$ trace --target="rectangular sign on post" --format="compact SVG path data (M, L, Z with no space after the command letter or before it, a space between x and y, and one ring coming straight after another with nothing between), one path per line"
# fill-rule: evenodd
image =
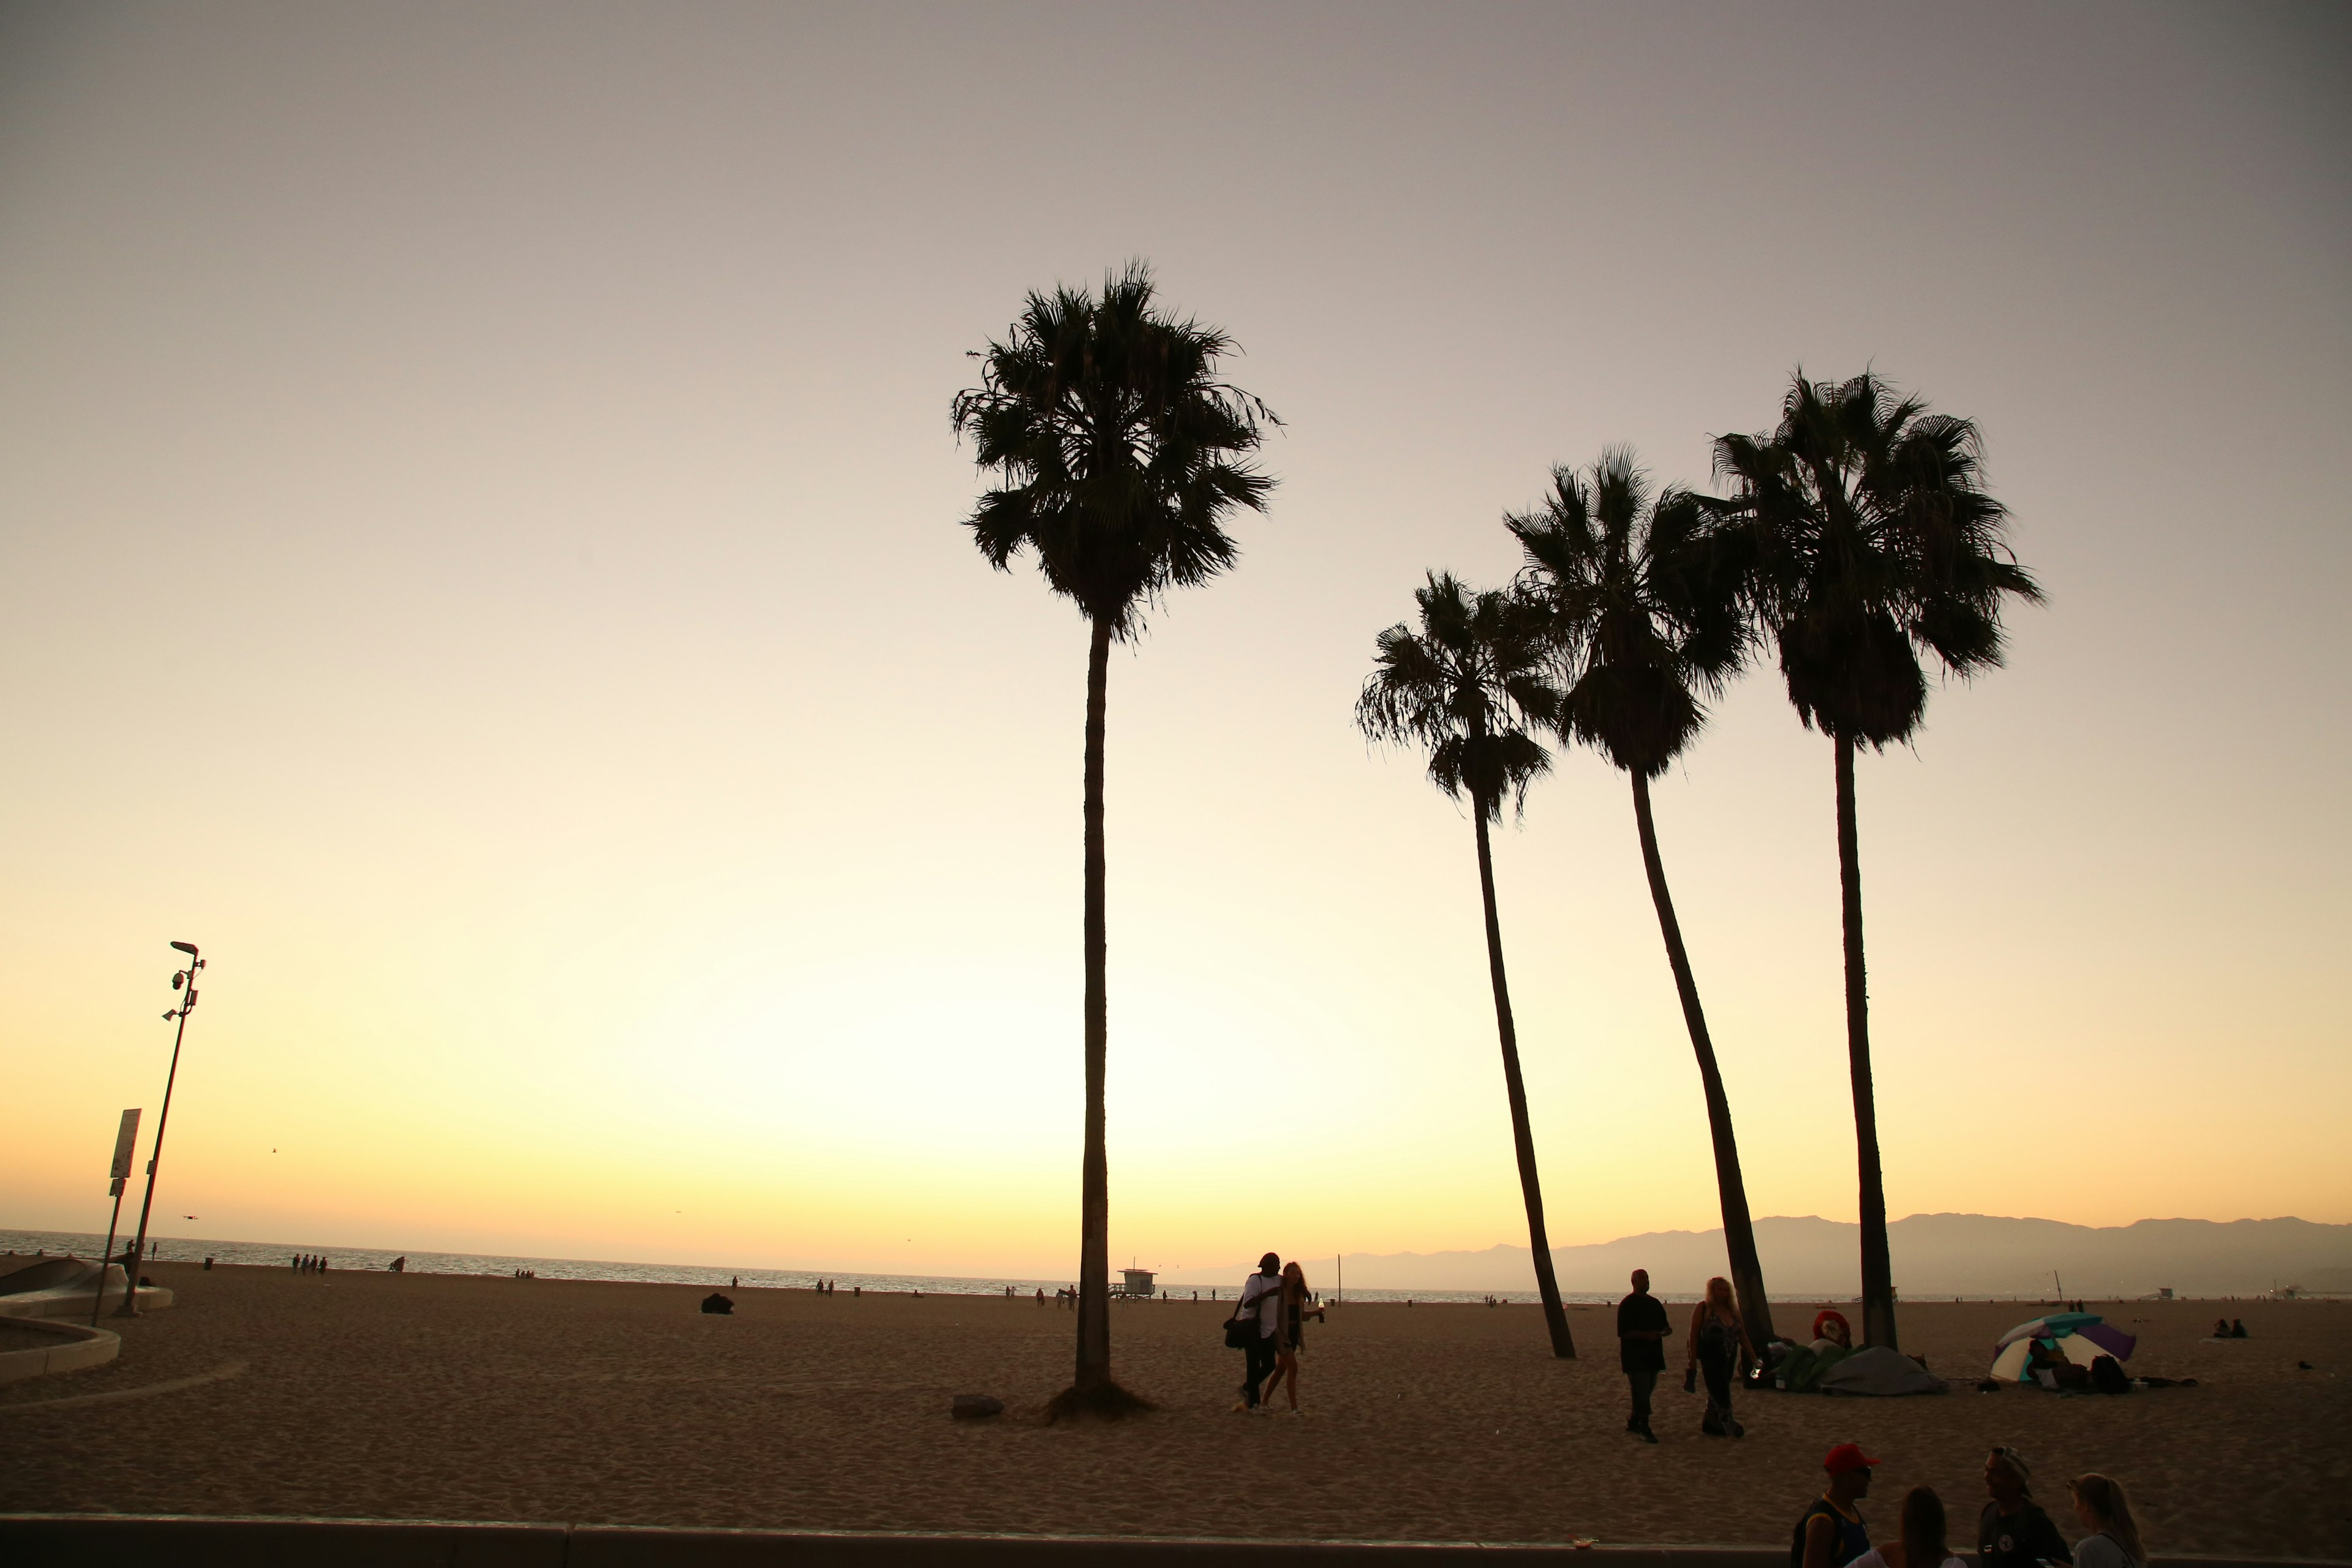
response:
M126 1109L122 1113L110 1173L111 1180L110 1195L120 1195L122 1183L131 1174L138 1128L142 1113L141 1109Z

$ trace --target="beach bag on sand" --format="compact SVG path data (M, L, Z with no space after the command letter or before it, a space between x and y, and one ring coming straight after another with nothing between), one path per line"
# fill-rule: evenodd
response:
M2095 1358L2090 1370L2092 1386L2100 1394L2117 1394L2131 1393L2131 1380L2121 1369L2118 1362L2112 1355L2101 1355Z

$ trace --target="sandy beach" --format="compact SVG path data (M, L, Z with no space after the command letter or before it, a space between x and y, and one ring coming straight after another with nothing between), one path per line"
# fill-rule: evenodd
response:
M127 1325L121 1358L107 1367L0 1388L0 1509L283 1514L863 1529L1462 1540L1779 1543L1818 1482L1821 1453L1849 1438L1885 1458L1870 1519L1889 1528L1902 1489L1930 1483L1972 1521L1989 1443L2021 1445L2041 1466L2045 1500L2063 1504L2063 1475L2105 1468L2132 1485L2160 1552L2352 1557L2352 1302L2234 1303L2252 1339L2204 1343L2213 1304L2137 1302L2103 1309L2142 1339L2135 1372L2200 1379L2200 1387L2099 1399L2011 1390L1887 1401L1748 1394L1738 1443L1699 1436L1700 1400L1665 1380L1654 1448L1623 1435L1624 1390L1604 1309L1572 1310L1581 1360L1552 1361L1533 1307L1348 1305L1309 1335L1300 1416L1250 1420L1229 1413L1241 1362L1216 1332L1224 1308L1188 1302L1121 1304L1113 1320L1119 1375L1164 1408L1129 1424L1045 1426L1037 1408L1067 1377L1073 1318L1028 1300L739 1290L733 1317L701 1316L698 1287L156 1266L180 1304ZM1946 1374L1978 1374L1999 1331L2037 1310L2030 1303L1906 1304L1906 1345ZM1012 1408L996 1421L950 1422L950 1395L996 1394Z

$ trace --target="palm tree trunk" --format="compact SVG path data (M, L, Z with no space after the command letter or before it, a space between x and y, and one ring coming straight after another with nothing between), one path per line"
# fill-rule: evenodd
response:
M1110 1386L1108 1279L1108 1186L1105 1134L1105 1085L1107 1046L1107 958L1104 796L1105 724L1111 623L1099 617L1093 622L1087 677L1084 771L1084 1058L1085 1092L1081 1211L1082 1227L1075 1392L1094 1394Z
M1740 1310L1753 1342L1760 1348L1773 1337L1773 1328L1725 1088L1664 874L1656 838L1647 778L1636 769L1631 773L1638 835L1647 876L1681 1005L1698 1064L1708 1116L1730 1270Z
M1834 738L1837 822L1841 874L1848 1046L1857 1136L1862 1289L1865 1343L1899 1350L1884 1185L1875 1117L1874 1084L1869 1048L1863 916L1853 772L1854 744L1849 736Z
M1558 1358L1575 1359L1576 1354L1556 1280L1546 1226L1534 1144L1517 1047L1515 1025L1508 995L1493 874L1486 801L1474 799L1477 853L1490 970L1517 1157L1528 1216L1535 1269L1553 1352Z

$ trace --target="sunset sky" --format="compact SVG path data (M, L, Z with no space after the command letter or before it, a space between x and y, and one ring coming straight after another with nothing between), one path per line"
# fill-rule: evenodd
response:
M1523 1245L1465 813L1350 725L1373 641L1432 566L1499 584L1518 563L1499 516L1537 500L1549 467L1630 441L1659 479L1706 484L1711 436L1769 426L1790 373L1878 372L1983 426L1990 478L2050 602L2012 614L2010 668L1937 693L1916 746L1864 760L1858 787L1890 1211L2352 1221L2347 1029L2352 520L2342 480L2352 370L2352 12L2315 6L184 5L0 5L0 1226L98 1230L118 1110L161 1104L175 937L211 959L173 1102L158 1234L759 1266L1070 1276L1076 1256L1082 622L1029 568L992 574L959 525L981 484L947 409L1028 291L1148 258L1169 302L1236 335L1234 374L1286 421L1265 454L1281 486L1228 579L1171 600L1110 671L1108 797L1113 1258L1189 1270L1256 1256ZM1590 753L1564 756L1496 847L1503 920L1555 1243L1718 1224L1698 1082L1644 888L1623 777ZM1664 849L1729 1086L1756 1212L1854 1217L1829 744L1799 726L1769 667L1749 673L1656 796Z

